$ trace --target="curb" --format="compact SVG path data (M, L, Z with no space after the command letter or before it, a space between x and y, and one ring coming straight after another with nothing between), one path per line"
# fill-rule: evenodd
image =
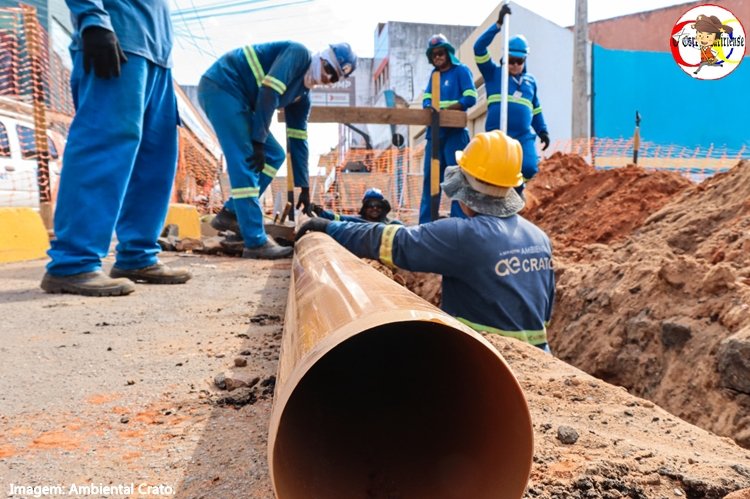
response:
M165 222L165 227L170 224L176 224L179 228L178 237L182 239L187 238L201 239L201 225L200 216L197 210L194 206L188 204L172 203L169 207L168 213Z
M38 212L30 208L5 208L0 208L0 263L16 262L44 258L50 246L48 233Z

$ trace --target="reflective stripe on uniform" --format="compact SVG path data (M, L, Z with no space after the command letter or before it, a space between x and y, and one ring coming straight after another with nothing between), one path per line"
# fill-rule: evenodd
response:
M467 89L461 94L465 97L470 96L472 96L476 98L478 95L476 90L474 89Z
M340 214L336 213L334 215L334 221L340 221L341 219L341 218Z
M243 49L244 54L252 72L256 80L257 87L260 87L265 76L263 69L252 46L245 46Z
M237 199L248 198L255 198L259 197L260 189L259 187L246 187L244 188L235 188L231 189L232 198L233 197Z
M481 64L487 62L491 59L489 52L485 54L480 56L475 54L475 61L477 64Z
M286 92L287 88L285 83L272 76L268 75L263 79L262 84L276 91L280 95L282 95Z
M441 101L440 102L440 108L443 109L448 107L459 102L458 100L443 100Z
M387 225L383 230L381 237L381 241L379 255L379 260L384 264L390 267L394 267L393 260L393 243L396 232L404 226L396 225Z
M528 107L528 108L533 110L533 106L532 102L528 99L520 97L515 97L509 94L508 98L508 102L511 103L515 103L523 105Z
M263 168L262 173L269 177L273 179L276 176L278 169L273 167L272 165L265 163L264 166L264 170Z
M287 128L287 135L289 138L293 138L303 140L307 140L308 136L306 130L301 129Z
M529 99L517 97L511 95L507 97L509 103L514 103L523 105L533 110L533 114L537 114L541 112L541 107L533 109L533 104ZM502 102L502 94L490 94L487 98L487 103L489 104Z
M502 336L518 339L532 345L538 345L547 343L547 336L546 329L539 330L507 331L492 327L474 323L460 317L456 317L456 319L477 331L494 334L498 334Z

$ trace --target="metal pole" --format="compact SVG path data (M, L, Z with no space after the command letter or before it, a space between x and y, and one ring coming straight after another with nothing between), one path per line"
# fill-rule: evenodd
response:
M641 119L639 112L636 109L635 118L635 127L633 143L633 164L637 165L638 161L638 156L640 141L640 134L639 127Z
M507 133L507 126L508 92L509 70L509 66L508 62L509 56L510 15L505 15L503 23L504 34L503 39L503 63L501 67L501 86L502 90L501 103L501 122L500 124L502 132ZM507 5L510 0L505 0L502 5Z

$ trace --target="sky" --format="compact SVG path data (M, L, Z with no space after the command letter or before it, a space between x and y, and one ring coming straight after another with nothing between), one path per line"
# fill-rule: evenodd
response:
M202 73L223 53L246 44L290 39L302 43L312 50L321 49L325 44L347 41L361 57L372 57L374 53L374 34L378 23L393 21L480 26L499 4L500 0L464 0L457 2L428 2L417 0L172 0L175 39L173 76L181 84L197 84ZM588 0L588 18L593 21L684 3L678 0ZM515 0L514 3L538 14L561 26L572 26L575 16L575 0ZM318 155L326 152L336 145L337 124L310 124L308 129L311 167L317 162ZM271 131L283 143L283 126L275 122Z

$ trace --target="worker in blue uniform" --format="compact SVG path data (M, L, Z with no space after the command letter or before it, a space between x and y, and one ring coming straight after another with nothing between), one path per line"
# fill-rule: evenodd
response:
M494 333L524 341L548 351L547 327L551 317L555 292L555 283L550 240L542 230L518 214L525 202L514 188L522 183L522 149L520 143L499 131L477 133L464 151L457 154L458 166L448 167L442 186L446 194L457 201L468 218L449 218L411 227L377 224L360 224L313 218L299 228L297 239L312 231L324 232L359 257L381 260L384 264L412 271L442 274L442 309L477 331Z
M310 214L308 159L307 122L311 106L309 92L314 86L332 84L351 75L356 67L357 57L347 43L332 44L320 52L312 53L303 45L290 41L279 41L242 47L231 51L219 58L203 75L198 86L199 101L214 128L225 156L231 185L231 198L211 224L219 230L237 230L244 240L243 258L275 259L291 256L294 248L281 246L266 234L259 198L273 179L285 158L284 150L269 130L273 114L278 109L284 109L288 140L287 147L290 152L295 186L301 188L298 206Z
M73 61L71 86L76 112L70 127L60 182L54 222L55 238L48 253L51 259L40 287L48 292L99 296L124 295L135 291L134 282L182 284L192 277L188 270L166 267L157 258L160 248L157 241L164 224L177 163L177 127L179 120L171 71L172 30L168 0L65 0L71 12L74 31L70 48ZM108 252L114 230L117 236L116 260L109 276L103 273L101 260Z
M527 71L526 60L529 53L529 46L523 34L509 38L508 74L507 134L520 142L523 148L523 162L522 171L525 183L537 174L539 160L535 145L535 141L537 134L545 150L549 147L550 139L539 100L536 79ZM511 11L509 5L503 5L500 10L497 22L492 24L477 39L474 45L475 62L484 79L487 97L487 111L484 130L489 131L500 129L502 90L502 66L492 61L488 49L490 44L501 29L505 15L510 15ZM524 183L517 189L522 192Z
M366 223L403 224L398 220L388 218L388 214L391 210L391 206L388 200L384 196L381 190L377 188L372 187L367 189L362 199L362 205L359 211L359 216L342 215L329 210L325 210L320 205L312 204L312 210L318 216L330 220Z
M470 69L459 61L455 54L455 50L444 35L438 33L429 39L426 54L435 71L440 72L440 109L466 110L476 103L477 93ZM469 142L469 131L465 128L439 127L439 149L440 177L442 183L446 166L455 165L455 153L462 150ZM426 134L423 186L419 215L419 223L431 222L431 201L430 190L432 131L428 126ZM423 108L432 108L432 78L430 78L423 95ZM451 204L451 216L463 217L463 215L456 202ZM438 201L441 195L438 191Z

